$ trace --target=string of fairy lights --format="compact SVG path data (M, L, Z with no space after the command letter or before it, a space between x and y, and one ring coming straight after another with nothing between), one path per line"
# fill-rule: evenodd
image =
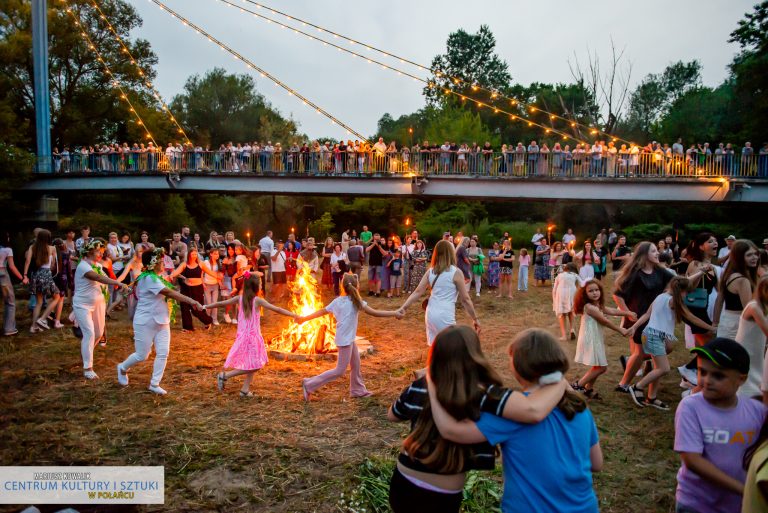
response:
M138 112L130 100L126 92L114 74L101 53L91 38L87 33L84 24L80 21L79 17L68 3L65 10L72 18L75 25L79 31L88 48L95 53L97 59L103 67L110 80L111 85L118 90L120 99L125 102L131 112L136 119L136 123L143 128L148 139L157 147L157 143Z
M244 3L252 4L258 9L264 9L275 15L283 16L288 20L300 23L305 27L311 27L320 32L331 35L336 39L342 39L351 45L359 45L370 51L376 52L431 73L438 77L444 77L457 85L466 82L463 78L450 75L420 63L318 25L301 18L296 17L253 0L240 0ZM490 94L492 100L500 99L509 101L511 106L520 106L523 110L532 114L538 113L547 114L550 122L562 121L568 124L570 128L581 128L586 130L592 135L603 135L615 142L619 140L630 144L634 143L589 125L576 121L492 89L474 83L470 84L472 91L484 91ZM399 74L413 78L412 74L351 51L333 43L281 22L235 4L227 0L217 0L223 3L237 8L264 20L324 44L355 55ZM587 142L571 135L539 123L534 122L518 114L510 113L500 108L489 105L467 94L462 95L451 90L451 94L455 94L465 100L470 100L479 107L491 106L498 112L517 116L517 118L531 122L533 126L537 126L554 133L562 134L579 142ZM418 77L418 80L436 87L433 82Z
M159 0L148 0L155 4L162 10L174 17L184 25L189 27L197 33L205 37L211 42L217 45L220 49L229 53L236 59L244 63L248 68L259 72L261 76L270 80L277 86L285 90L290 96L294 96L303 102L302 103L314 109L316 113L324 116L329 119L331 124L339 126L357 138L365 142L369 142L367 138L297 91L289 86L278 78L255 64L250 60L203 29L169 7Z
M234 7L245 13L251 14L255 17L277 25L284 29L289 29L296 34L304 36L313 41L321 42L326 46L330 46L354 57L364 59L367 63L378 65L383 69L395 72L400 76L405 76L422 83L431 89L438 86L433 82L359 53L345 48L330 41L325 40L302 30L287 25L279 21L246 8L235 4L228 0L217 0L230 7ZM526 122L529 127L536 127L541 129L547 134L557 134L565 140L573 139L577 142L586 144L587 142L557 129L547 126L514 112L490 105L469 95L459 93L451 89L446 88L442 91L447 95L454 95L463 101L468 101L475 104L479 108L489 107L497 114L505 114L509 116L511 121L519 121Z
M91 5L98 13L100 18L106 25L108 29L119 44L123 53L127 55L131 62L137 69L138 74L144 79L144 84L150 91L154 97L160 104L162 109L168 116L170 120L175 126L178 132L185 140L186 144L191 144L191 141L184 130L175 117L168 106L163 100L161 96L150 80L146 78L145 74L138 62L133 55L130 50L95 0L90 0ZM62 0L65 4L67 0Z

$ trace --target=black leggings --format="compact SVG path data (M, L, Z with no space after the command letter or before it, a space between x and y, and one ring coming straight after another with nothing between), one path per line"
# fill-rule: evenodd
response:
M181 301L182 328L186 330L194 330L192 315L197 318L207 326L212 323L212 319L208 313L204 310L200 311L195 310L188 304ZM181 293L203 304L205 303L203 285L192 286L188 286L182 283L181 286Z
M389 503L394 513L459 513L462 501L462 492L452 493L441 493L428 490L418 487L403 476L397 467L395 467L390 485Z

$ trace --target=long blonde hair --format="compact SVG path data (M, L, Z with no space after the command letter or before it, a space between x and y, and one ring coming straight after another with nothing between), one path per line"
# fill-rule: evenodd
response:
M453 244L446 240L439 240L434 248L431 261L431 268L435 274L441 273L451 267L456 265L456 256Z
M350 298L356 311L359 311L363 306L363 302L358 289L358 276L352 273L345 273L342 279L342 287L344 294Z

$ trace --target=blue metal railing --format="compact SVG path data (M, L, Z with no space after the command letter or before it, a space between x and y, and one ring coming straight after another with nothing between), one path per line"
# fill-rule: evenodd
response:
M672 177L715 177L768 179L768 153L750 154L700 154L671 156L660 153L638 153L622 152L598 154L574 152L459 152L436 150L375 152L307 151L252 151L186 151L109 151L88 153L76 152L38 158L37 165L39 169L47 165L56 176L87 173L117 174L168 173L244 174L359 175L455 175L497 177L572 177L576 178L649 177L655 178Z

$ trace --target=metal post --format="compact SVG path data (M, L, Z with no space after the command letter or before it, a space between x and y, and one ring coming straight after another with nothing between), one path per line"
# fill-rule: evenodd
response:
M36 122L37 164L36 171L40 173L52 173L50 104L48 59L47 6L47 0L32 0L32 29L35 113Z

